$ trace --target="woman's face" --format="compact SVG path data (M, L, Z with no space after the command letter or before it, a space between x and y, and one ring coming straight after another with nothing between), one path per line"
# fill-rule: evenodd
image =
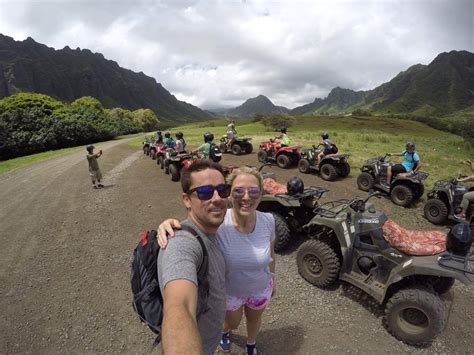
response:
M248 174L242 174L237 176L234 180L232 184L232 189L231 198L233 211L238 214L244 216L248 216L254 214L261 199L262 193L259 184L259 180L255 176Z

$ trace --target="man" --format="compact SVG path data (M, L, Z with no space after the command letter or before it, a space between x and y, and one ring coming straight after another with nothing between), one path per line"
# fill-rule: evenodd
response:
M208 159L210 156L210 152L211 144L214 138L214 135L210 132L206 132L203 136L204 140L204 143L195 150L194 149L193 153L201 153L203 156L203 158Z
M229 145L230 148L236 137L237 133L235 129L235 120L231 120L227 127L227 137L229 141L228 145Z
M389 188L390 186L392 175L396 175L405 173L408 174L416 174L421 167L421 163L419 155L415 151L415 144L410 142L406 143L406 149L401 153L390 153L389 156L402 156L403 160L402 164L397 164L388 167L387 172L387 180L385 186Z
M87 158L89 166L89 171L94 189L103 188L104 186L101 182L102 176L98 163L97 159L102 155L102 150L98 151L100 152L96 154L92 153L95 147L93 145L89 145L86 147L87 153L88 151Z
M188 212L188 217L183 223L192 227L201 237L208 253L208 268L209 294L206 298L198 287L197 272L203 260L203 250L196 236L184 230L176 231L175 238L171 238L166 249L160 250L158 261L158 277L163 296L164 314L162 329L163 354L212 354L217 347L221 336L221 329L224 319L226 307L225 294L225 261L219 249L215 235L225 216L227 205L227 199L230 194L230 185L225 184L222 166L209 160L203 160L194 163L184 171L181 181L183 202Z
M455 218L461 220L466 220L466 211L467 211L470 204L474 202L474 191L472 191L464 193L461 203L461 209L458 214L453 215ZM471 175L466 177L457 179L458 182L474 182L474 175ZM471 173L474 173L474 167L471 161L467 160L462 162L462 163L467 165L470 167Z

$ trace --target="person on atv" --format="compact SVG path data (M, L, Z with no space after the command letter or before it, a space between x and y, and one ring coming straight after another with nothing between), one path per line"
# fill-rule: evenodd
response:
M229 141L228 144L229 147L231 147L236 137L237 133L235 129L235 120L231 120L229 124L227 126L227 137Z
M388 167L387 172L387 180L385 186L389 188L390 186L392 176L395 176L399 174L415 174L420 169L421 165L420 157L415 151L415 144L411 142L407 142L405 151L398 153L389 153L388 156L399 156L403 157L403 161L401 164L397 164Z
M203 135L204 139L204 143L195 150L194 149L193 153L202 153L203 157L203 158L208 159L210 154L210 152L211 144L214 138L214 136L211 132L207 132Z
M186 148L186 143L183 137L184 137L184 134L180 131L178 131L175 135L177 139L175 149L178 154L183 154L187 153Z
M286 133L287 132L287 128L285 127L283 127L280 129L281 135L275 139L281 143L281 147L288 147L291 142L291 141Z
M337 152L337 148L336 146L330 138L329 140L329 134L325 131L321 136L323 140L319 143L325 148L318 154L318 158L317 165L319 165L323 157L330 154L336 154Z
M474 203L474 191L469 191L471 192L466 192L463 196L461 203L461 211L457 214L454 215L455 218L461 220L465 220L466 218L466 212L470 203ZM474 180L474 175L471 175L466 177L457 179L458 182L473 182ZM461 162L471 167L471 172L474 172L474 168L471 161L469 160L468 160Z
M157 137L156 144L163 144L163 139L162 132L163 131L159 130L157 132Z
M176 145L175 141L171 138L171 133L168 131L165 132L165 137L164 144L165 144L167 148L172 148L174 149Z

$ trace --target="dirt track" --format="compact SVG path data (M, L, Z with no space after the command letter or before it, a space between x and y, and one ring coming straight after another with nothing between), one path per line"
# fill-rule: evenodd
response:
M146 353L153 339L152 334L137 320L130 303L129 269L132 251L144 228L156 226L164 217L185 215L180 198L180 185L169 180L150 158L130 148L121 140L98 145L105 153L99 160L107 188L95 191L91 188L84 151L75 152L25 167L0 177L0 353ZM293 251L277 259L277 294L265 314L261 334L258 340L260 350L267 354L357 353L436 352L459 353L474 352L474 295L473 288L457 283L445 298L447 307L451 307L451 313L445 333L428 349L417 349L397 341L386 332L382 325L382 311L368 298L345 284L329 292L312 287L298 275ZM375 202L376 206L387 211L392 218L409 228L434 229L422 216L422 203L412 209L402 209L383 199ZM353 167L352 175L344 181L327 183L315 176L303 176L305 183L330 188L327 200L364 194L356 189L357 169ZM236 157L225 154L224 164L256 164L256 153L249 156ZM236 343L233 353L241 352L245 340L242 326L233 338ZM284 181L298 171L273 168L279 181Z

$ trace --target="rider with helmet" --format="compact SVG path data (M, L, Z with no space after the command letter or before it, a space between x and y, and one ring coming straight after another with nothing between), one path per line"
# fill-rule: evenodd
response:
M286 127L282 127L280 130L281 134L277 139L281 142L281 147L288 147L291 142L291 141L287 135L287 129Z
M457 214L454 215L455 218L461 220L465 220L466 218L466 212L469 206L469 204L474 203L474 191L470 191L465 193L464 194L461 203L461 211ZM474 175L471 175L466 177L457 179L458 182L474 182ZM461 163L468 165L468 167L469 165L472 173L473 171L474 174L474 167L471 161L470 160L466 160Z
M227 134L228 142L229 140L228 146L231 147L236 137L237 133L235 127L235 120L231 120L229 124L227 126Z
M175 149L178 154L188 153L186 151L186 143L183 137L184 137L184 134L180 131L178 131L175 135L177 139Z
M156 144L163 144L163 139L162 132L163 131L159 130L157 132L157 137Z
M168 131L166 131L165 134L165 138L164 143L167 148L172 148L174 149L176 144L175 142L171 137L171 133Z
M208 159L210 154L210 152L211 144L214 138L214 136L211 132L207 132L203 135L204 141L204 143L196 149L193 153L197 153L198 152L202 153L204 158Z
M329 140L329 134L325 131L321 136L322 138L322 142L321 140L320 145L323 145L324 149L318 155L318 159L317 164L318 166L320 162L323 157L330 154L334 154L337 153L337 148L336 146L330 138Z
M387 176L386 187L390 187L392 175L395 176L399 174L405 173L414 174L420 169L421 165L420 157L415 151L415 144L411 142L407 142L405 151L398 153L389 153L388 156L399 156L403 157L403 161L401 164L397 164L388 167Z

